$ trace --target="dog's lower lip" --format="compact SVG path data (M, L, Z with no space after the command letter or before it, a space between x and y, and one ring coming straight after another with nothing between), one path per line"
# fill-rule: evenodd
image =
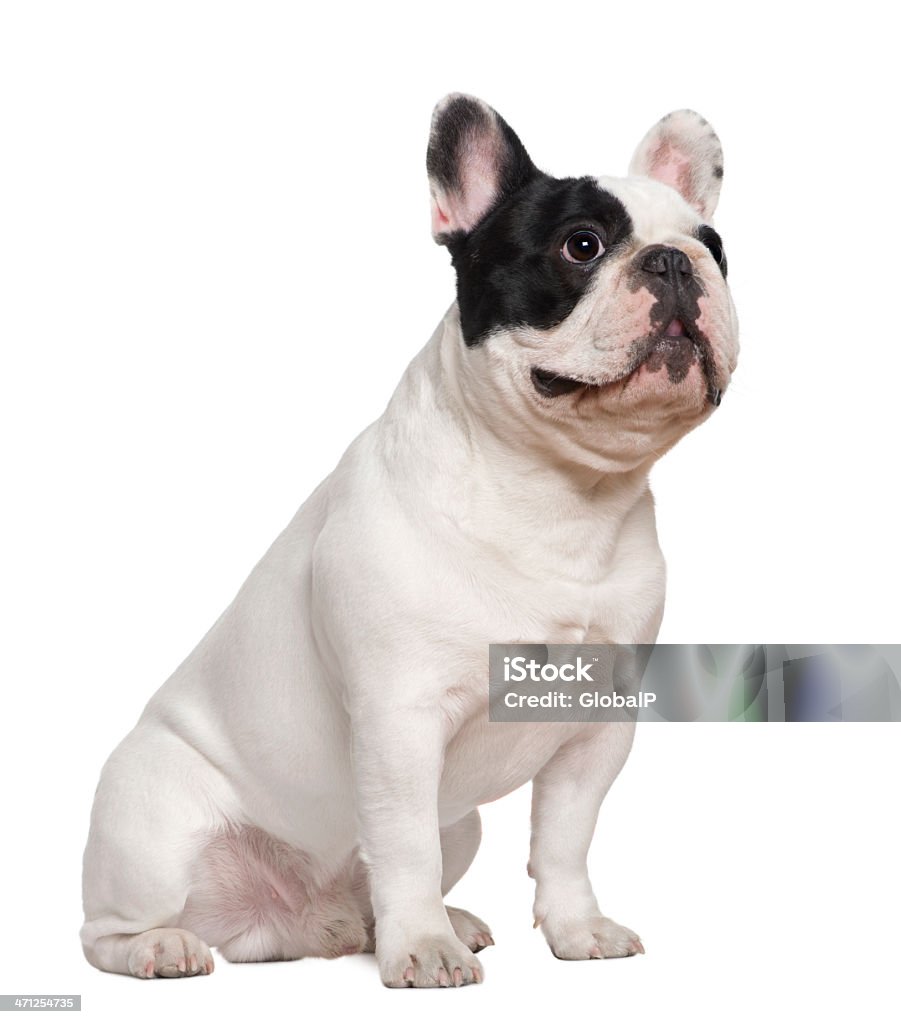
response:
M536 391L544 397L553 398L572 393L580 389L599 390L608 384L614 384L629 380L634 373L641 369L647 358L618 379L601 384L571 378L535 367L531 368L531 379ZM721 404L723 392L720 388L713 385L708 387L706 398L716 408ZM684 336L677 338L670 336L664 341L659 341L657 346L664 347L669 343L692 340Z

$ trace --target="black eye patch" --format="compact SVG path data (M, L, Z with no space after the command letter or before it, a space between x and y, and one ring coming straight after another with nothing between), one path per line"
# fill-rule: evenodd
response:
M717 232L711 227L707 225L701 225L697 230L696 234L698 239L708 248L719 267L724 278L726 278L728 267L726 256L724 250L722 240Z
M562 322L573 310L609 251L632 234L631 219L619 199L599 187L592 178L558 179L539 173L488 215L469 235L459 234L447 241L457 275L457 290L463 336L467 345L477 344L496 328L526 325L545 330ZM605 251L597 258L581 264L568 261L560 252L570 236L580 230L595 232Z

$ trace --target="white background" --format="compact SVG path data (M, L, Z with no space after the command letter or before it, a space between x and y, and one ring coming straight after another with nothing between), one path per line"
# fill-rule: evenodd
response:
M449 258L429 237L424 155L431 105L450 89L481 94L508 119L540 166L555 174L623 173L637 139L666 110L691 105L715 123L724 144L727 171L717 224L725 240L744 344L738 373L720 411L654 470L660 531L671 574L662 640L721 642L889 642L898 640L897 385L899 368L895 37L871 3L856 3L840 21L828 5L690 3L358 5L7 2L0 9L0 313L3 464L0 992L82 992L87 1020L188 1020L194 1012L349 1018L356 1009L381 1019L499 1019L898 1020L900 735L896 726L647 726L604 809L591 861L603 909L641 932L649 955L624 962L557 963L530 924L527 790L485 809L484 849L453 898L492 923L498 946L483 953L487 984L455 993L382 990L372 957L240 967L220 962L212 978L150 984L94 972L80 954L80 859L98 769L151 695L221 611L256 560L356 434L381 411L405 365L427 338L453 295Z

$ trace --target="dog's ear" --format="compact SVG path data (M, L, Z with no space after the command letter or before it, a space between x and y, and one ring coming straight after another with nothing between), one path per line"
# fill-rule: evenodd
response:
M516 134L492 108L477 98L457 93L446 96L436 107L433 114L427 156L427 168L431 193L432 235L439 244L446 244L459 234L468 234L498 203L518 189L538 172Z
M638 146L629 167L629 174L647 176L675 188L706 222L710 222L717 204L723 175L723 159L720 141L710 124L696 112L689 110L679 110L668 114L652 127Z

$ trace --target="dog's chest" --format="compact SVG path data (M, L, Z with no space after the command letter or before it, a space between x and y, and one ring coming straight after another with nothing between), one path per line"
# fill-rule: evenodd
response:
M443 825L455 821L474 807L499 799L533 779L572 733L573 725L565 723L529 722L524 723L490 722L485 709L481 714L466 722L447 748L439 795L439 810Z
M492 722L488 714L488 642L572 644L576 643L647 642L654 640L662 612L663 590L663 566L649 551L647 561L628 574L614 574L602 584L591 585L560 581L554 587L536 588L528 601L521 595L514 617L498 616L489 639L472 650L469 673L445 694L446 710L455 725L446 753L440 801L442 814L450 821L474 806L500 798L531 780L580 726L567 722Z

